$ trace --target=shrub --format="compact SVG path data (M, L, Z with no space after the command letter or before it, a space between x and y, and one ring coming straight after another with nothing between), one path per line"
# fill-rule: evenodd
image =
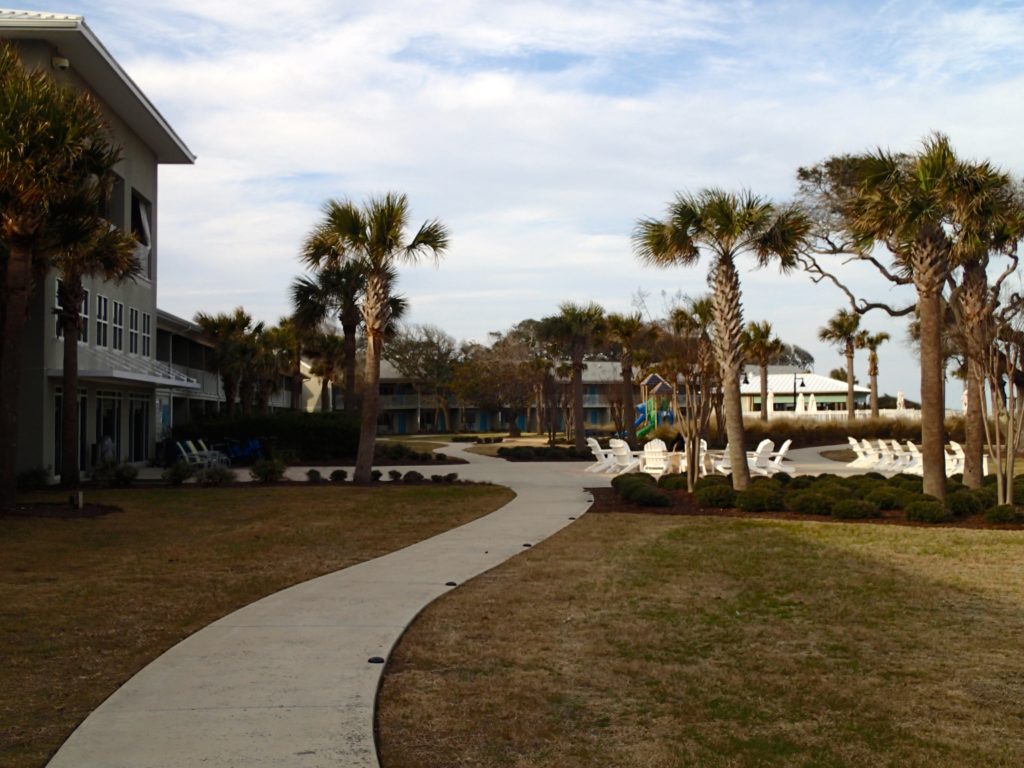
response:
M788 484L787 489L791 491L804 490L810 488L816 484L816 479L810 476L805 475L801 475L792 478Z
M224 486L233 483L236 479L234 471L229 467L219 464L215 464L198 471L195 476L197 483L204 486Z
M317 483L321 482L323 478L321 474L318 470L314 468L310 468L306 473L307 481L311 483Z
M416 454L416 458L421 461L426 462L430 462L434 460L433 454L429 452L420 452Z
M705 508L730 508L734 506L736 494L730 486L719 484L708 484L699 488L695 488L693 495L700 507Z
M434 454L435 460L439 462L447 461L448 459L447 454L438 452Z
M952 514L941 501L935 500L913 501L905 506L905 511L907 520L933 523L942 523L951 521L954 518Z
M371 470L371 482L376 482L380 481L383 473L379 470Z
M424 477L421 473L415 470L411 470L406 472L402 478L404 483L418 483L423 481Z
M658 480L657 485L662 488L668 490L688 490L687 475L679 473L663 474Z
M42 466L37 468L29 469L18 473L16 481L18 491L27 491L36 490L47 487L49 483L49 471Z
M652 485L656 485L655 479L646 473L627 473L618 475L612 478L611 485L621 496L621 488L634 483L642 483Z
M804 514L823 515L831 514L834 502L829 496L810 490L802 490L788 495L785 500L787 508L792 511Z
M634 484L631 489L628 500L634 503L642 506L659 507L665 507L669 506L671 502L668 496L662 491L655 486L643 484Z
M503 447L498 448L496 453L498 457L507 458L511 453L511 448L505 446L501 446Z
M746 512L773 511L781 510L783 506L783 496L776 488L763 484L756 484L736 494L735 501L736 507Z
M981 488L975 489L970 491L978 501L981 509L985 510L997 505L998 501L998 495L997 488L993 485L987 485L983 484Z
M173 440L205 438L218 443L228 439L245 442L254 439L264 439L274 446L275 455L291 452L301 461L319 461L343 457L354 457L358 451L359 420L342 412L311 412L285 411L271 414L257 414L222 416L175 425L173 432Z
M889 482L890 487L894 487L915 493L921 493L923 488L923 478L913 475L901 474L892 478Z
M344 482L347 478L347 471L343 469L337 469L330 472L329 478L331 482Z
M899 510L903 509L907 492L897 487L883 485L875 488L863 497L867 501L876 504L879 509L890 510Z
M110 461L97 465L92 471L92 478L98 487L130 487L138 476L138 469L130 464Z
M445 474L443 479L445 483L454 483L458 478L458 474L454 472Z
M162 477L164 481L171 485L182 485L184 481L193 476L194 472L193 466L188 464L185 460L179 460L165 469L162 473Z
M726 486L731 488L732 484L731 475L726 476L714 474L701 477L696 479L695 484L695 489L712 486Z
M280 481L284 475L285 467L284 462L279 459L265 459L255 462L250 469L250 474L252 478L260 482L267 483Z
M432 476L431 474L431 481L434 483L439 483L443 482L444 478L442 475L437 474L433 474Z
M962 518L971 516L980 513L983 508L980 501L973 492L965 488L948 494L945 500L945 505L954 518Z
M831 512L832 517L838 519L861 519L878 517L879 513L878 505L870 501L863 499L845 499L834 503Z
M389 478L392 482L396 482L401 481L402 477L401 471L397 470L389 470L388 473Z
M1024 522L1024 516L1013 505L998 505L987 510L985 514L985 520L991 524L1007 524Z

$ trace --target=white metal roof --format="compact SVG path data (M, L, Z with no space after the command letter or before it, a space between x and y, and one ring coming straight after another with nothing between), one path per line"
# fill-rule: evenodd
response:
M844 394L848 391L846 381L840 381L814 373L796 373L795 377L798 393L809 394ZM794 373L768 374L767 378L768 390L778 395L788 394L792 396L794 385ZM756 375L748 375L749 383L741 385L741 395L760 395L760 377ZM870 389L856 384L854 388L855 393L869 393ZM800 386L802 380L804 387Z
M95 91L139 136L156 153L158 164L192 164L196 158L165 119L106 49L86 24L83 16L32 11L0 9L0 39L23 40L44 40L56 48L60 55L69 59L71 68L85 80Z

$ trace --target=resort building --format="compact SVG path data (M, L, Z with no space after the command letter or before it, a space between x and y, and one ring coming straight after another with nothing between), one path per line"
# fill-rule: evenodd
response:
M108 214L111 224L134 235L141 274L137 279L119 284L87 278L82 309L83 327L79 350L80 387L78 393L80 433L79 470L87 469L99 460L101 446L106 457L122 461L146 461L153 455L160 417L156 393L197 392L203 387L196 378L178 373L156 359L158 312L156 304L159 245L158 165L192 163L195 156L95 36L81 16L0 10L0 40L11 42L27 67L44 70L61 84L90 93L98 101L122 156L116 168L117 178ZM60 416L63 340L55 316L59 274L51 268L37 285L25 330L19 426L18 471L45 466L55 475L60 474Z
M769 366L767 371L768 407L769 413L796 413L809 414L841 411L846 416L847 383L811 372L785 366ZM761 405L760 375L757 366L745 368L741 384L741 400L744 412L759 412ZM869 388L854 385L854 410L868 409Z

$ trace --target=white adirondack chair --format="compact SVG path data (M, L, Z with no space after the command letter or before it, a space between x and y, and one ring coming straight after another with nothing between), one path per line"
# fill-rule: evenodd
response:
M775 447L773 441L767 439L760 442L756 449L752 454L748 453L747 458L748 464L751 474L755 475L768 476L772 473L769 470L769 461Z
M614 474L622 474L636 470L639 465L639 460L624 441L616 439L612 439L609 443L612 452L613 464L607 471Z
M854 438L848 435L848 442L855 455L855 459L846 465L849 468L862 468L868 466L873 465L873 460L869 458L861 444Z
M865 456L865 463L863 467L874 470L878 468L882 460L882 458L876 447L871 444L867 439L862 439L861 443Z
M669 471L669 464L670 458L665 444L662 440L655 438L645 444L643 452L639 457L639 471L649 474L653 477L658 478Z
M902 448L897 440L893 439L890 443L892 447L893 460L891 470L896 474L905 473L907 468L913 460L913 455L908 451Z
M771 476L780 472L791 474L792 468L783 465L782 463L792 443L792 439L787 439L778 450L770 455L767 464L767 475Z
M955 441L950 441L949 446L952 452L951 457L947 455L946 470L947 477L949 476L963 472L965 461L965 453L961 445Z
M921 476L923 472L922 458L919 450L913 442L907 441L907 452L911 457L909 462L902 470L904 474L909 474Z
M603 449L595 438L589 437L586 441L595 458L595 463L589 466L584 470L587 472L604 472L611 468L614 464L614 460L611 449Z

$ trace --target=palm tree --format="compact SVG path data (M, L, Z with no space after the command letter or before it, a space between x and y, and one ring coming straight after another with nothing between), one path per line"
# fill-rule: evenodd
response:
M0 280L0 475L0 508L10 506L15 501L22 348L28 305L39 275L45 270L52 255L45 247L51 209L69 194L76 194L83 168L96 169L104 164L97 158L109 152L109 135L96 102L85 94L60 87L42 70L26 72L13 46L0 42L0 239L3 243Z
M760 409L762 422L769 419L768 404L767 368L771 359L782 353L784 349L783 343L777 336L773 336L773 329L771 323L767 321L748 323L743 335L742 343L747 359L755 362L759 365L760 387Z
M408 200L406 195L392 192L380 197L371 197L362 207L346 200L332 200L325 204L323 221L309 238L324 236L331 249L306 248L303 258L315 269L350 260L361 262L366 272L366 284L362 298L361 311L367 342L365 373L365 389L362 407L359 447L354 478L357 482L370 482L378 416L380 364L393 305L391 301L395 266L402 263L413 264L427 257L436 262L445 252L449 243L449 230L437 219L425 221L412 238L406 242L406 232L410 217Z
M253 318L241 307L237 307L232 314L221 313L214 315L198 312L194 320L201 327L212 343L211 363L221 377L224 391L226 415L233 416L236 401L241 393L241 388L246 372L249 355L247 349L246 337L254 331ZM243 411L248 411L248 404L243 397Z
M622 385L623 410L626 415L625 426L628 431L631 443L636 442L636 426L632 417L634 400L633 377L634 356L637 350L654 339L655 329L643 321L640 312L629 315L614 313L607 316L607 330L609 338L618 344L621 350L620 358Z
M586 442L582 379L585 366L584 357L605 331L605 319L604 310L595 303L584 305L566 302L559 306L559 314L542 319L542 334L560 347L570 359L571 369L571 384L574 430L574 446L580 451L586 450Z
M78 345L82 324L81 313L84 295L83 277L98 277L118 282L135 277L140 271L140 265L135 255L136 243L134 238L111 226L108 220L100 214L113 183L113 168L118 156L117 151L110 147L106 153L94 155L94 159L103 165L85 170L78 184L78 193L67 197L50 209L56 243L53 262L62 275L58 287L58 320L63 340L61 423L61 486L66 489L77 489L79 482L78 459L79 433L78 398L73 394L78 392Z
M852 421L855 417L854 404L854 354L858 344L858 339L860 316L848 310L839 310L819 331L818 336L820 340L837 346L845 356L846 362L847 402L848 419Z
M330 385L337 377L338 372L346 366L347 360L345 346L346 340L335 333L327 332L321 332L312 336L307 343L307 352L313 360L312 372L321 378L321 411L326 412L333 410L330 394Z
M697 262L703 249L712 259L709 280L713 287L714 342L723 384L726 430L729 442L734 489L746 489L750 478L746 458L739 383L739 376L743 360L741 291L735 259L745 253L753 254L760 266L777 259L781 269L786 272L795 265L798 252L806 243L810 229L810 221L794 206L778 208L770 202L749 192L735 194L716 189L707 189L696 195L677 194L664 220L646 219L639 221L633 235L634 252L642 261L659 266L691 265Z
M916 303L897 311L881 303L860 303L858 312L878 307L903 317L916 308L920 322L921 419L924 492L943 499L945 492L944 415L944 361L942 350L944 291L955 269L976 259L989 244L991 234L1003 225L998 213L1002 201L1013 197L1013 180L987 163L964 162L956 156L947 137L937 133L925 141L921 150L913 155L880 150L866 155L835 157L810 170L801 169L800 178L827 207L851 242L845 249L859 259L871 263L891 283L915 287ZM892 256L892 265L887 267L873 256L874 244L884 244Z
M878 418L879 414L877 380L879 368L878 363L878 347L890 339L890 335L885 332L871 334L866 331L862 331L857 334L856 344L858 348L868 349L868 369L870 393L871 418Z
M318 327L333 313L341 326L344 343L344 375L343 406L345 413L355 413L356 347L356 335L360 320L360 304L366 285L366 266L357 259L337 263L340 245L332 236L326 223L311 235L304 246L303 258L309 264L324 264L312 277L299 277L292 284L292 302L295 315L299 322L310 327Z

